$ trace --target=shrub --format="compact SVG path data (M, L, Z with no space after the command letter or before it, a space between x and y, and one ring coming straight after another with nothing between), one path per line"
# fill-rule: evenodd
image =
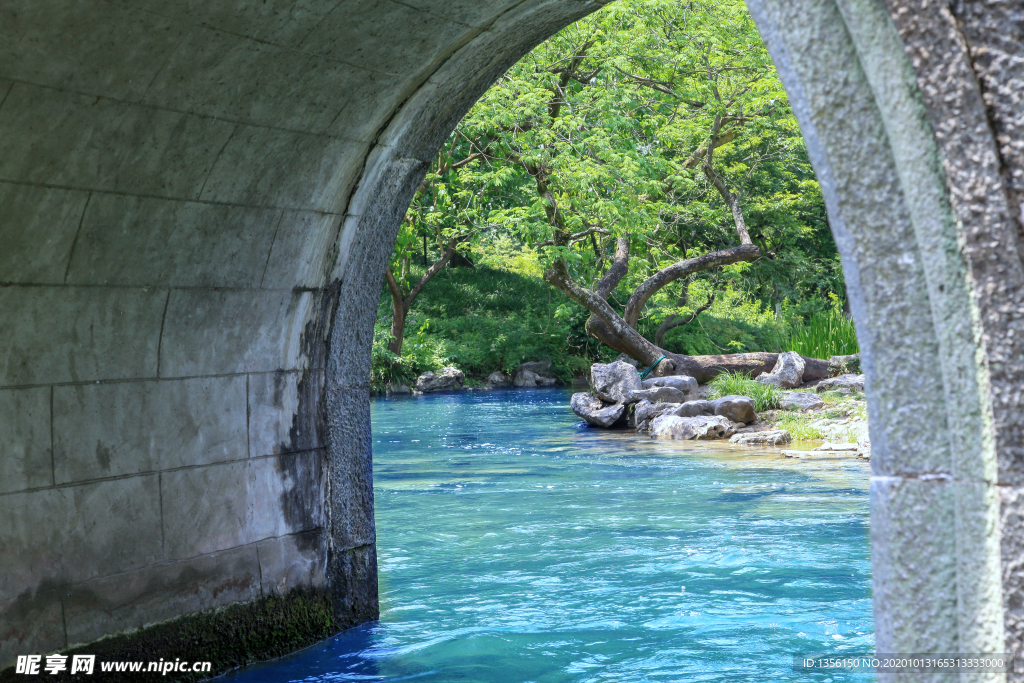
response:
M412 360L409 356L398 356L386 348L387 338L382 337L374 340L371 363L371 386L375 392L384 392L388 385L411 385L418 376Z
M382 390L388 382L410 383L423 372L453 364L467 374L467 381L484 378L496 369L513 374L521 362L543 360L552 361L552 375L564 382L586 373L601 347L597 342L590 343L583 328L587 317L585 309L575 303L567 302L538 277L478 264L475 269L445 268L428 285L414 302L406 322L406 333L400 358L387 350L391 318L391 299L386 289L382 292L374 334L371 381L376 391Z
M753 399L755 404L755 411L759 412L778 408L780 404L781 393L779 389L772 385L762 384L740 373L723 373L718 375L710 381L709 398L717 398L730 395L738 395L747 396Z

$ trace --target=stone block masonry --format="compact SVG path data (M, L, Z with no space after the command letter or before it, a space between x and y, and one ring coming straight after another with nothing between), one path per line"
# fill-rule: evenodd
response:
M378 615L368 368L382 275L401 217L434 155L459 119L494 80L538 42L605 4L600 0L356 0L344 4L295 2L111 3L104 0L10 0L0 11L0 530L0 678L19 654L84 651L123 660L210 659L218 670L286 652ZM872 434L874 595L879 651L1003 652L1019 650L1024 639L1020 558L1024 547L1021 390L1024 374L1020 70L1024 17L1020 2L903 5L899 0L750 0L749 5L784 81L819 179L843 266L861 348Z

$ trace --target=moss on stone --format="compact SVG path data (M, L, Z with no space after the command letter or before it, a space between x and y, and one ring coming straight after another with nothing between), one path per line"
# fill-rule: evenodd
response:
M250 663L279 657L320 641L341 630L356 624L340 624L334 621L330 596L326 591L296 589L283 596L269 596L248 603L238 604L207 612L185 616L163 623L110 637L65 651L60 654L96 654L95 676L102 681L139 681L139 673L101 673L100 661L138 661L146 663L159 660L210 661L213 669L208 673L169 673L159 679L169 681L200 681ZM17 681L26 677L16 675L12 667L0 672L0 681ZM71 676L66 672L55 676L45 675L47 681L79 680L81 675Z

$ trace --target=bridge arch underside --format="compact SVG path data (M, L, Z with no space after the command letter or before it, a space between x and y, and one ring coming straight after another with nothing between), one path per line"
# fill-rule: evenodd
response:
M377 616L368 373L372 328L385 265L400 219L437 148L468 108L499 75L537 43L602 4L587 0L360 0L179 3L15 0L0 9L0 519L0 648L0 670L23 653L65 651L117 633L107 647L182 658L197 629L231 634L230 623L313 624L294 639L230 653L233 664L278 653ZM867 375L873 452L872 543L878 652L997 652L1018 650L1024 633L1024 593L1018 558L1024 557L1024 273L1021 256L1024 186L1024 7L1019 3L906 8L901 0L750 0L749 5L782 76L811 152L843 262Z

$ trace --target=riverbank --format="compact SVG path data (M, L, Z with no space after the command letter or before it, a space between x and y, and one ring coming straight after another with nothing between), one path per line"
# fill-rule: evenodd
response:
M733 445L778 447L791 457L812 457L807 452L835 457L856 457L870 459L870 445L864 396L864 376L850 373L804 382L804 361L797 353L780 354L772 372L759 375L756 380L737 374L719 374L710 383L699 386L693 378L675 375L644 378L632 364L622 361L592 365L588 391L574 393L569 404L575 414L593 427L607 429L632 429L639 435L653 438L707 441L728 439Z

